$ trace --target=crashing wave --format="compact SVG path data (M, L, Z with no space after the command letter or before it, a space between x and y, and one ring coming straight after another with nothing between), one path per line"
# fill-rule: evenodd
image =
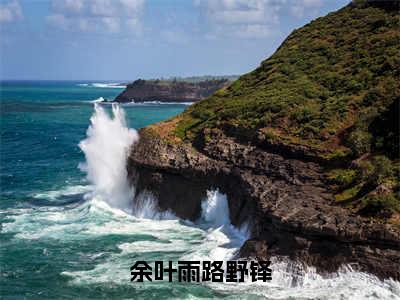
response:
M142 193L135 196L135 189L131 185L128 178L126 167L128 154L129 150L139 139L137 131L127 127L124 110L116 103L112 104L111 116L96 102L94 106L95 111L90 120L91 124L87 131L87 137L79 143L79 146L85 154L86 162L80 164L80 169L87 173L87 178L93 186L93 190L86 197L106 202L110 207L122 210L139 218L154 219L175 219L174 213L168 212L160 212L158 208L157 203L151 193Z
M93 103L99 103L106 102L106 100L102 97L100 97L98 98L89 102Z
M80 164L80 169L87 173L87 178L94 186L93 196L100 198L113 206L126 211L131 211L131 205L133 194L133 189L128 181L126 163L130 147L133 143L138 141L138 135L135 129L130 129L126 126L125 113L119 106L114 104L112 107L112 117L103 108L95 102L95 112L90 120L91 124L87 131L87 137L78 144L85 155L86 162Z
M243 243L249 236L246 226L239 229L230 224L228 198L217 190L207 192L207 197L201 203L202 210L200 219L193 223L176 220L163 220L169 213L159 213L155 197L149 193L142 193L132 202L134 192L127 179L125 166L129 147L139 139L135 130L127 128L122 108L114 105L110 116L100 105L95 104L95 112L91 119L91 124L87 132L87 138L79 143L86 156L86 163L84 167L92 187L77 186L35 195L35 198L53 199L67 195L86 193L88 201L67 209L63 207L46 207L39 209L35 208L14 212L13 221L4 223L1 232L13 232L16 239L52 239L66 242L85 241L102 236L124 237L115 246L119 251L103 248L90 254L92 259L96 264L94 268L70 269L66 268L60 275L67 277L71 285L86 286L95 283L111 284L126 286L131 284L127 278L127 273L132 263L132 257L139 257L144 260L162 259L168 256L176 260L226 260L233 259ZM291 261L272 258L272 281L267 283L257 282L247 282L239 284L219 283L209 283L205 285L219 293L241 297L263 297L277 299L292 299L294 295L300 299L397 299L400 295L400 283L389 279L382 281L372 275L354 271L349 267L344 267L336 273L324 276L317 273L314 268L302 266ZM123 210L129 201L128 210Z
M117 88L119 89L126 88L126 85L119 83L79 83L81 84L77 84L77 86L85 87L102 88Z
M126 88L126 85L122 85L121 83L92 83L91 86L99 88Z

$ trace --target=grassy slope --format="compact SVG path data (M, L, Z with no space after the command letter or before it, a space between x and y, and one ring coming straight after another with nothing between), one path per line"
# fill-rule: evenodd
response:
M212 96L192 106L181 115L173 132L181 139L192 140L198 133L206 128L236 127L263 134L266 139L278 140L282 143L305 146L326 160L339 158L353 163L345 168L326 171L337 194L337 199L362 213L388 215L400 210L398 194L398 105L400 97L399 75L400 57L400 34L398 13L362 4L353 4L320 18L293 32L272 56L261 63L260 67L242 76L228 87L219 91Z

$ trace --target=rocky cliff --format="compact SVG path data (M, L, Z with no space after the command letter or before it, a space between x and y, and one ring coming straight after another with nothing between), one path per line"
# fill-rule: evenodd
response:
M160 210L172 209L179 217L194 220L200 216L201 203L208 189L218 189L228 196L230 216L233 224L239 226L245 222L251 225L251 238L241 247L241 257L267 258L271 256L287 257L304 264L316 266L319 272L333 272L344 264L350 264L356 269L373 273L382 278L390 277L400 280L400 241L398 181L399 159L398 147L399 127L399 38L397 6L391 2L354 1L343 9L316 20L292 33L273 55L252 72L242 76L232 84L187 109L184 113L170 120L147 127L140 131L140 142L133 147L128 160L128 171L138 194L147 190L158 198Z
M124 91L118 95L114 101L122 103L131 102L145 102L149 101L172 102L196 102L209 96L219 89L229 84L229 80L223 79L208 80L197 82L190 82L171 80L143 80L139 79L128 85Z

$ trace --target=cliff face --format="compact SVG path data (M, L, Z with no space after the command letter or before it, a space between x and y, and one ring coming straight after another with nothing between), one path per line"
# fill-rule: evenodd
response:
M194 220L200 216L201 204L207 189L218 189L228 196L230 214L233 225L250 223L252 230L250 239L243 246L240 252L241 257L257 257L284 256L316 267L320 272L335 271L343 264L352 264L354 268L373 273L383 278L391 277L400 280L400 240L398 182L399 155L398 151L399 129L398 125L400 92L397 84L399 77L399 46L398 15L391 5L370 5L368 1L355 1L351 5L317 20L291 34L272 57L263 62L258 69L241 77L230 86L197 103L176 118L150 126L140 131L140 142L132 148L128 163L128 171L138 193L149 191L157 196L161 210L171 209L180 217Z
M335 205L332 192L325 183L322 167L316 163L293 159L252 146L240 144L217 129L210 133L212 139L202 140L202 146L195 149L190 143L170 143L161 135L156 135L152 127L141 131L141 139L132 152L127 166L138 194L144 191L152 193L158 198L160 210L172 209L180 218L195 220L200 216L202 199L204 201L207 189L218 189L228 197L231 220L234 225L239 226L245 222L252 228L251 237L243 246L240 253L242 257L267 258L271 256L285 256L302 263L316 266L321 273L335 271L343 264L353 264L354 268L375 274L383 278L391 277L400 280L400 234L398 228L389 224L375 222L357 215L346 209Z
M127 87L122 93L118 95L114 101L122 103L131 102L144 102L149 101L172 102L195 102L209 96L216 91L228 85L229 81L225 79L215 80L208 80L197 82L171 81L161 80L143 80L139 79L128 85Z

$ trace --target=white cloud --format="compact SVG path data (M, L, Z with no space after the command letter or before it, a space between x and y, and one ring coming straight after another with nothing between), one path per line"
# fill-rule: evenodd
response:
M144 0L138 0L134 1L130 0L120 0L121 5L124 10L125 10L127 14L131 15L133 14L137 14L141 12L143 8L144 4Z
M213 32L208 34L208 36L224 35L228 35L236 37L249 38L261 38L272 34L271 25L275 24L279 22L279 11L286 0L194 0L194 6L200 8L205 15L211 26Z
M207 38L216 38L220 35L244 38L263 38L272 35L277 30L280 18L285 12L293 16L300 18L306 15L318 15L318 10L323 4L323 0L193 0L193 5L198 8L210 25L210 30L206 33Z
M111 1L107 0L98 0L88 3L89 8L92 15L99 16L112 16L117 14L116 9L116 8L112 3Z
M79 14L79 13L82 9L84 5L84 4L83 0L59 0L57 1L52 1L52 7L54 11L67 14Z
M297 0L299 1L294 1L293 5L291 5L290 9L290 13L294 16L300 18L304 16L306 12L311 10L314 15L317 11L315 9L323 5L322 0L301 0L303 1Z
M120 21L118 18L104 17L106 18L102 18L102 20L106 27L109 32L119 32L120 30Z
M65 30L77 31L86 32L91 32L95 31L96 27L96 23L93 22L93 20L87 19L82 17L78 17L70 18L62 14L53 14L46 17L46 20L48 24L60 29Z
M92 17L135 17L139 16L142 12L144 5L144 0L73 0L52 0L52 7L53 11L67 15L84 15Z
M4 4L0 4L0 23L12 22L15 21L19 20L23 18L23 15L21 7L18 1L17 0L13 0L9 2Z
M102 32L117 33L125 29L138 35L141 30L141 17L144 6L144 0L56 0L52 0L52 13L47 18L48 23L62 29L66 30L90 32Z
M209 0L207 1L201 1L199 6L205 6L207 12L207 16L212 20L218 23L268 23L276 21L278 16L278 12L281 6L284 1L260 0Z

